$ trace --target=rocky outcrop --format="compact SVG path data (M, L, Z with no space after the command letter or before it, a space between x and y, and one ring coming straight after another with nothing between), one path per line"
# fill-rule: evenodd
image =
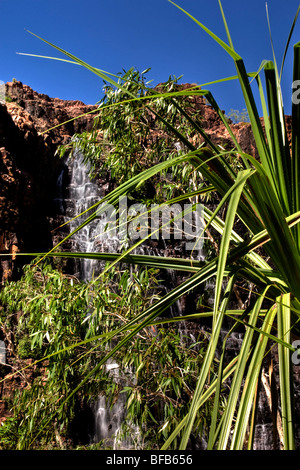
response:
M93 114L84 115L97 109L78 101L66 101L40 94L20 82L6 83L6 94L10 101L0 105L0 286L5 281L17 278L26 259L15 256L19 252L32 252L45 251L52 248L54 239L51 230L55 225L57 214L54 202L57 178L61 173L63 163L56 154L57 147L68 142L75 133L80 133L91 128L93 121ZM206 104L203 97L190 97L191 103L201 111L201 125L213 142L227 149L232 147L232 140L226 128L212 107ZM0 385L0 424L9 414L6 401L1 397L11 397L17 388L30 387L36 374L41 373L30 359L15 365L16 369L28 367L20 380L19 374L7 377L4 384ZM250 126L246 124L233 124L232 128L240 145L245 152L256 157L256 149ZM9 371L0 365L0 381ZM9 333L3 332L7 341ZM187 88L192 85L187 84L182 87ZM1 254L10 254L4 258ZM184 298L185 304L189 300ZM287 118L289 124L291 118Z
M97 108L93 106L87 106L79 101L66 101L40 94L20 82L6 83L6 94L8 102L0 104L0 254L13 254L17 252L44 251L52 247L50 220L55 217L55 209L53 202L56 181L60 171L62 163L56 153L58 145L66 144L74 134L90 129L94 118L90 114L77 120L71 120ZM11 279L17 276L20 267L25 261L14 256L5 258L0 256L0 283ZM66 121L70 122L42 134L49 129Z
M86 105L80 101L67 101L41 94L18 81L6 83L6 92L7 102L0 105L0 254L13 254L17 252L34 252L45 251L52 247L51 229L56 216L56 209L53 203L57 178L61 171L62 162L56 154L57 146L68 143L72 136L91 129L97 107ZM200 110L202 127L213 142L226 149L232 147L232 140L226 128L212 107L207 104L202 96L189 97L190 105ZM14 256L5 258L0 256L0 283L14 278L26 260ZM232 129L245 152L256 155L256 149L250 126L244 123L232 125ZM190 84L180 85L180 88L190 88Z
M202 128L214 144L222 147L227 150L233 147L233 141L226 127L212 106L208 104L207 100L202 95L196 95L194 96L189 96L188 100L191 106L191 110L196 110L200 112L200 124ZM257 156L257 151L250 124L242 122L235 124L230 121L230 126L235 136L243 151L253 156ZM178 91L189 89L195 87L195 84L185 84L181 85L176 85ZM201 143L205 140L197 135L194 143ZM154 88L158 91L162 91L161 88L162 84L159 84ZM187 106L186 111L188 112L189 108ZM225 111L221 112L225 115Z
M87 105L80 101L76 100L62 100L58 98L51 98L47 95L39 93L35 91L27 85L23 85L20 81L15 81L6 83L6 95L10 102L15 103L29 114L34 123L34 127L39 133L46 132L43 136L44 141L53 148L59 145L66 144L75 133L80 133L91 128L93 121L93 113L88 115L86 114L96 110L98 106ZM10 106L8 102L7 106L10 113ZM53 129L51 129L55 126L60 126Z

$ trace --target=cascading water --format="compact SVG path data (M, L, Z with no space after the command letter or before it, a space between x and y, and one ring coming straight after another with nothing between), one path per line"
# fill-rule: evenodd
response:
M112 445L114 449L123 446L123 442L119 442L118 435L125 416L125 394L122 394L118 399L116 403L111 407L107 404L107 398L103 395L99 395L97 402L93 405L93 409L95 418L95 433L91 440L91 443L97 443L104 440L107 444ZM119 368L118 364L109 361L106 366L107 372L108 370L114 382L118 382L120 380L119 373Z
M56 201L57 209L64 218L64 222L68 222L70 233L77 229L83 221L97 209L88 210L105 195L105 190L89 177L89 165L85 164L82 153L76 148L72 159L67 160L67 167L60 174L57 181L57 196ZM125 416L125 407L126 395L122 393L112 407L108 405L106 397L100 393L97 401L92 406L94 417L94 433L90 438L91 444L103 441L114 448L131 448L132 442L127 439L119 438L121 426ZM82 228L72 236L72 251L85 253L106 252L117 252L121 246L118 237L109 235L105 230L107 223L106 213L99 214L88 224ZM104 262L83 258L77 261L74 274L79 279L88 283L93 277L99 275L104 266ZM106 365L106 369L114 382L121 382L123 378L119 377L119 364L109 361ZM138 430L134 428L133 433L138 434ZM68 179L64 173L68 172ZM67 180L66 188L63 184Z
M0 340L0 365L2 364L6 364L6 347L4 341Z
M56 202L58 211L69 223L70 231L75 230L90 213L88 209L105 195L103 188L89 179L89 167L84 164L82 154L76 149L73 159L68 160L67 169L61 172L57 181L57 197ZM90 439L90 444L104 441L115 449L122 448L128 449L134 447L132 439L119 438L121 427L125 417L126 396L124 392L112 407L108 406L106 397L100 394L93 406L95 421L95 433ZM116 237L109 236L105 233L106 219L104 214L96 216L93 221L78 231L72 238L72 250L83 252L117 252L120 247L120 240ZM92 279L93 275L98 275L103 268L103 263L87 259L81 259L77 262L74 274L80 279L87 282ZM263 420L257 427L257 437L255 441L255 449L269 449L273 447L270 441L270 425ZM229 338L228 349L230 355L237 355L243 339L241 333L235 333ZM145 245L138 248L135 252L166 256L167 248L160 250ZM106 366L109 373L115 382L123 381L119 374L119 365L110 361ZM172 270L168 275L166 291L175 286L177 281ZM169 313L172 316L182 314L182 306L178 300ZM190 336L194 342L193 332L185 330L185 325L179 325L179 333L186 336ZM212 294L209 299L213 303L214 282L208 283L205 288L207 291L212 290ZM140 438L139 429L131 429L132 433L138 442ZM262 415L267 416L262 402L260 402L259 411ZM199 446L205 449L205 442ZM85 212L82 216L76 217L83 212ZM200 253L199 257L203 257L203 253ZM222 336L228 332L224 330ZM65 180L69 181L65 186Z
M70 181L67 188L68 198L65 200L67 209L66 215L69 220L70 233L78 227L84 220L96 210L94 209L88 210L101 199L104 195L102 188L89 178L89 166L84 163L82 154L79 150L75 150L73 159L69 163L69 167ZM119 241L115 238L110 236L105 232L106 220L106 214L101 214L96 217L88 224L82 228L72 237L73 243L73 251L77 251L86 253L117 251ZM81 280L88 281L95 275L99 274L103 265L95 260L81 259L77 274ZM80 213L81 216L77 217Z

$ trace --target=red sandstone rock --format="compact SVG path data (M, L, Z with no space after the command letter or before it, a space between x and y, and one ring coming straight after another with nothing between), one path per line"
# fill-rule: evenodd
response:
M59 145L68 143L74 133L80 133L91 128L93 121L93 115L87 115L78 119L72 120L98 108L94 106L88 106L79 101L65 101L42 94L37 93L28 86L17 81L6 84L6 93L12 101L0 105L0 253L15 253L19 251L45 251L52 247L49 223L49 218L56 215L52 213L53 193L62 162L55 153ZM13 259L0 257L0 283L11 279L21 261L15 255ZM45 133L41 134L54 126L64 123L69 122Z
M97 109L97 106L87 105L80 101L76 100L62 100L58 98L51 98L47 95L38 93L27 86L18 81L6 83L6 94L23 109L27 112L34 124L35 129L39 132L44 132L53 127L59 125L61 126L45 134L45 139L50 136L52 143L56 145L67 143L72 136L76 133L84 132L82 130L90 130L93 123L94 113L90 114L85 114ZM78 118L83 115L85 116ZM74 120L71 119L79 118Z
M0 252L10 253L20 251L43 251L50 248L51 239L48 221L56 215L50 212L55 185L61 166L61 162L55 153L58 145L67 143L73 135L91 129L95 113L88 114L92 111L98 110L96 106L86 105L80 101L63 100L39 93L18 81L6 83L6 94L12 100L0 106ZM233 148L232 140L226 128L213 108L207 104L202 96L193 96L188 98L192 106L200 111L202 127L212 141L224 148ZM257 155L255 144L250 125L242 123L230 126L243 150L253 156ZM15 261L0 259L0 280L10 279L18 260L17 256ZM156 116L152 115L154 126L148 144L151 145L151 136L154 140L160 132L155 130ZM193 143L197 145L203 141L203 137L193 136ZM191 88L190 84L176 86L180 89ZM287 117L288 129L290 126L290 117ZM158 92L160 84L155 88Z

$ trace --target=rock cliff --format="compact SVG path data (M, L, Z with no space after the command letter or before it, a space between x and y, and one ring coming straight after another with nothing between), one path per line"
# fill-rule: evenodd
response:
M65 101L35 92L28 86L18 82L6 83L6 95L9 101L4 104L0 104L0 253L8 253L38 251L43 251L52 247L49 221L56 216L53 204L55 185L62 163L55 153L58 145L67 143L74 133L79 133L90 128L94 117L90 115L71 121L75 117L80 116L96 108L92 106L88 106L79 101ZM0 262L0 282L11 279L18 275L19 266L24 263L24 259L7 258L1 257ZM43 134L40 133L66 121L70 122Z
M20 82L6 83L7 102L0 104L0 284L8 280L16 279L21 272L21 267L27 260L13 255L18 252L30 252L45 251L53 247L51 231L57 216L54 201L57 178L61 172L63 163L56 154L57 147L68 142L74 134L91 129L93 121L93 114L83 115L98 108L89 106L79 101L66 101L40 94ZM233 145L229 134L212 107L208 106L202 97L190 98L201 111L202 126L214 143L229 148ZM13 394L16 388L23 388L31 384L36 370L34 366L27 369L20 382L18 376L11 376L0 389L0 424L9 415L5 401L1 398ZM255 156L256 150L250 126L246 124L233 124L232 129L244 151ZM51 128L67 121L67 123L54 129ZM7 370L0 370L0 375L7 374ZM12 254L5 259L1 254ZM25 365L30 366L32 361L28 360ZM192 86L187 83L184 88ZM74 120L77 116L83 116Z
M57 147L68 142L74 134L89 130L92 126L94 114L84 114L96 110L96 106L86 105L80 101L67 101L41 94L18 81L6 83L7 102L0 104L0 253L33 252L43 251L52 248L51 223L55 218L54 193L57 179L61 170L62 162L56 154ZM232 144L230 135L211 106L206 104L202 96L189 98L195 107L201 110L202 126L213 142L229 148ZM0 257L0 283L15 278L26 260L14 257ZM253 155L257 154L250 126L246 124L233 124L233 130L243 149ZM192 85L186 84L179 87L187 88Z

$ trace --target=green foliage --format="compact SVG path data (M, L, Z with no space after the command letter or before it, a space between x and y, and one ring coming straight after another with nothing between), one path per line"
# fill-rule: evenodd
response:
M16 346L16 359L32 358L36 360L50 355L47 362L43 361L40 371L30 389L26 389L20 394L16 395L13 409L15 414L18 430L17 448L26 448L39 428L45 426L43 437L45 441L53 439L53 422L48 425L47 420L63 396L70 391L83 372L85 365L79 361L74 367L70 366L84 350L84 348L66 350L58 356L50 356L61 349L66 348L83 339L85 333L82 323L89 304L86 294L86 287L76 283L72 286L73 280L56 271L49 265L45 265L43 269L35 265L26 267L24 277L18 282L7 284L0 293L1 313L1 326L4 331L14 335ZM64 409L56 419L60 420L61 428L60 432L65 433L68 428L68 423L74 412L75 400L68 409ZM1 429L1 433L8 433L6 423ZM15 444L13 439L11 444L13 449ZM13 426L10 420L9 427Z
M117 343L87 375L87 379L99 371L108 360L130 347L134 338L138 342L141 335L179 299L209 280L215 280L213 308L203 314L212 317L211 337L206 347L202 365L197 374L197 380L184 417L179 413L179 421L174 431L168 428L169 422L164 416L160 434L167 428L163 450L175 446L181 450L186 449L200 414L210 402L213 393L214 399L207 449L232 450L252 449L253 444L257 406L257 391L260 385L264 361L271 347L278 343L279 369L278 376L282 429L273 428L282 436L281 447L287 450L295 449L294 415L292 410L293 396L293 377L289 354L296 349L290 344L290 331L299 335L300 289L300 248L299 147L300 111L299 102L293 102L291 131L292 137L289 142L281 90L281 78L287 52L300 8L298 8L289 34L280 71L273 51L273 61L264 61L257 72L247 73L242 57L235 51L223 8L218 1L227 37L227 43L181 7L169 1L210 36L233 60L245 102L258 154L258 159L244 153L229 124L209 90L190 89L188 94L205 97L218 114L233 142L234 148L230 152L240 161L238 166L227 160L228 152L215 145L194 120L189 120L188 115L177 103L175 107L207 144L207 148L192 142L172 122L155 113L155 95L147 95L147 106L183 146L183 154L155 164L150 168L134 168L138 173L107 195L100 203L114 203L117 198L131 193L150 178L172 166L184 167L192 165L198 176L197 183L204 177L211 185L210 190L218 193L220 202L214 212L205 211L205 221L221 235L215 257L200 265L194 265L190 275L170 292L151 303L147 304L126 323L109 331L109 340ZM107 74L58 47L45 41L72 60L116 87L131 99L144 103L144 99L116 81ZM240 309L230 310L229 302L239 281L255 286L255 292ZM180 403L178 389L179 377L175 366L175 375L160 378L160 394ZM231 362L227 363L225 354L227 341L238 328L242 328L243 340L239 353ZM156 258L130 258L126 252L121 254L116 253L111 266L126 256L126 262L154 265L158 263ZM183 260L160 258L159 269L176 269L187 268ZM232 321L232 327L221 342L223 347L219 356L219 368L216 376L211 377L219 350L222 328L227 326L228 315ZM250 83L249 77L256 78L264 120L263 128ZM294 46L294 60L293 81L298 83L300 76L300 43ZM135 414L144 412L141 391L134 388L132 407ZM183 93L176 91L169 94L162 91L159 98L170 105ZM222 388L228 376L232 376L228 399L223 410ZM237 218L243 226L244 239L232 229ZM141 373L147 360L147 348L137 364ZM75 392L68 395L68 406L72 407ZM135 122L137 133L142 132L143 125ZM225 212L224 221L217 216L221 209ZM266 256L261 255L260 246L264 246ZM262 85L261 74L265 76L265 89ZM106 337L102 342L102 348L107 344ZM175 321L187 320L185 315ZM62 408L57 406L56 414L60 413ZM95 254L95 258L101 259L101 254ZM172 352L178 358L178 349ZM123 100L118 105L126 106ZM188 392L185 387L181 394Z
M108 170L112 179L121 184L148 168L165 160L171 160L174 156L182 154L185 148L168 130L162 119L168 119L179 131L192 138L196 135L195 130L191 124L178 109L177 104L183 108L196 123L201 124L201 113L193 101L187 96L180 96L174 99L173 103L162 98L155 99L155 104L150 110L144 98L157 93L171 93L178 89L177 81L181 78L171 77L165 82L152 89L146 76L150 69L141 72L131 69L120 74L118 84L122 85L122 89L105 82L103 88L104 96L99 105L99 115L94 121L94 126L92 132L85 132L79 135L75 135L73 141L69 144L60 148L60 155L63 156L68 149L78 147L82 150L85 160L91 167L91 175L94 176ZM195 189L195 172L192 166L188 165L184 168L175 165L148 180L133 196L142 200L150 200L156 202L163 202L167 199ZM142 98L142 100L133 100L132 96Z
M128 421L145 428L146 432L144 437L145 441L154 442L158 448L163 444L167 436L175 429L179 419L184 417L188 410L188 403L193 394L198 375L203 363L204 353L208 340L203 336L203 332L199 332L198 342L193 343L188 335L173 328L153 330L153 338L139 337L127 350L122 363L127 367L132 367L135 373L127 383L124 389L128 394L127 405L127 413ZM206 408L199 413L194 432L201 435L207 435L211 420L212 402L208 402ZM210 373L214 374L216 370L212 369Z
M27 266L21 280L7 284L0 293L1 316L0 323L2 330L14 335L16 344L15 360L29 359L42 360L36 364L40 367L31 386L16 394L12 408L14 417L6 421L0 429L1 449L56 448L72 440L72 423L77 411L95 401L100 392L106 394L108 405L114 403L122 392L126 394L128 412L124 425L124 434L129 433L132 423L144 430L144 438L153 447L159 443L155 431L164 428L160 436L165 436L167 431L174 428L180 415L184 416L187 410L186 396L191 395L203 357L199 353L199 348L203 349L206 339L199 336L199 341L194 345L182 340L179 334L171 328L145 329L137 342L133 342L118 352L116 356L122 381L116 386L115 379L104 369L89 379L75 396L56 413L56 408L105 354L94 337L105 334L139 314L148 303L159 297L157 270L142 269L138 273L114 269L106 274L105 280L95 285L77 282L73 277L64 275L47 263L42 265L34 264ZM209 418L208 410L205 419L196 424L202 429ZM86 340L90 341L75 348L76 344Z
M31 358L33 355L31 347L31 342L29 338L25 337L19 340L18 345L17 354L20 359L24 359Z
M18 420L13 417L8 417L5 421L0 428L0 450L10 450L17 449L18 443L20 439L20 432Z
M5 101L9 103L13 102L13 100L10 95L6 94L5 97Z

